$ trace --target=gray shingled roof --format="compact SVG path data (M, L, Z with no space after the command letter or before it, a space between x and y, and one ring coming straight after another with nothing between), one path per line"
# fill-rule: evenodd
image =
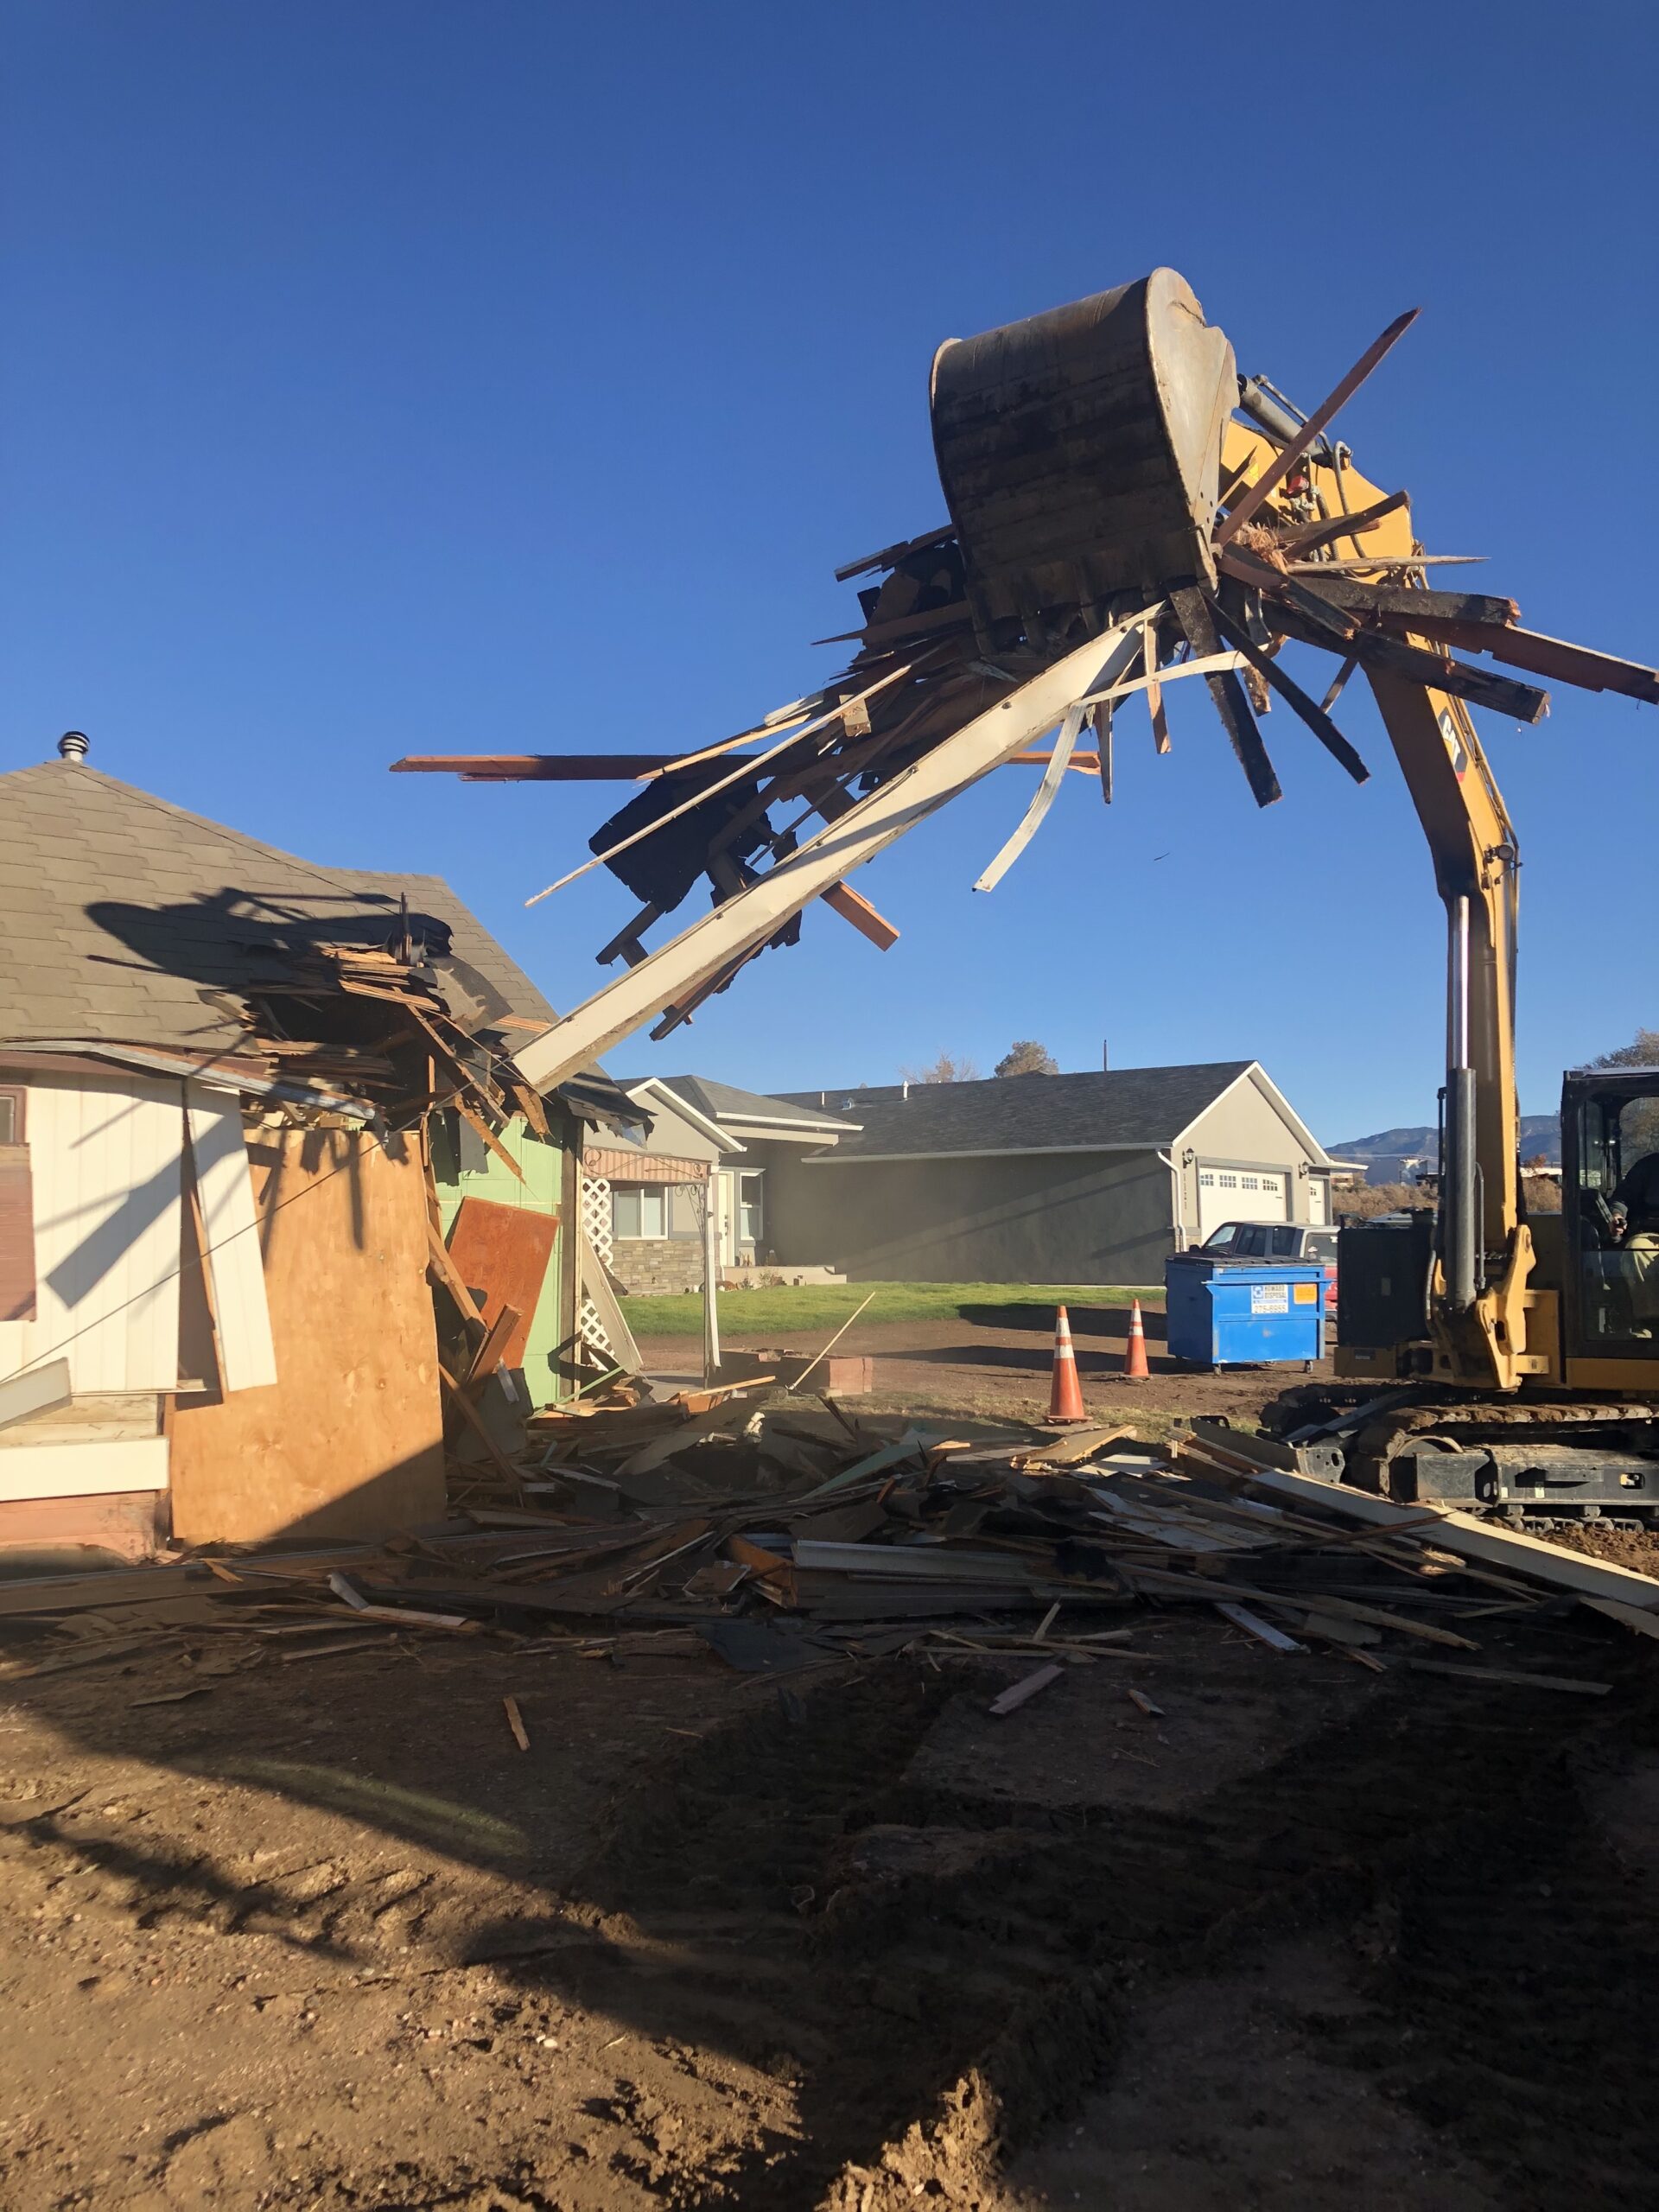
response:
M785 1094L785 1103L842 1114L860 1126L823 1155L827 1160L1126 1146L1161 1147L1170 1144L1255 1062L1241 1061L1048 1076L1033 1075L947 1084L912 1084L906 1098L902 1086L826 1090L827 1109L819 1109L820 1092Z
M315 942L383 944L399 924L400 898L406 895L413 923L441 923L452 935L449 957L435 962L451 1011L467 1027L502 1010L552 1021L553 1007L441 878L320 867L178 808L84 765L58 760L0 776L0 1039L74 1039L219 1050L243 1039L233 1001L270 976L271 950Z
M798 1124L803 1132L845 1130L852 1125L842 1119L817 1107L816 1097L789 1098L753 1093L728 1084L690 1076L655 1078L702 1115L717 1122L762 1122Z

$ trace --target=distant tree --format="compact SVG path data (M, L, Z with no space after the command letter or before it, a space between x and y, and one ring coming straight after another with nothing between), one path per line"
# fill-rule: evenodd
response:
M969 1082L981 1079L978 1067L968 1056L954 1057L942 1051L933 1063L924 1068L904 1067L900 1071L902 1080L912 1084L938 1084Z
M1620 1118L1622 1151L1626 1169L1644 1154L1659 1149L1659 1099L1647 1099L1626 1106ZM1659 1067L1659 1030L1639 1027L1630 1044L1597 1056L1589 1065L1597 1069L1616 1070L1624 1067Z
M1060 1072L1058 1064L1047 1048L1036 1040L1026 1039L1014 1041L1006 1055L995 1065L994 1073L998 1078L1031 1074L1055 1075Z
M1659 1066L1659 1030L1638 1027L1632 1043L1598 1056L1588 1064L1593 1068L1613 1069L1628 1066Z

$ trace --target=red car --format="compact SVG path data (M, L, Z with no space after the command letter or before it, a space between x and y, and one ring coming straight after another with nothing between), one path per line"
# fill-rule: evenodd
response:
M1252 1259L1279 1259L1321 1265L1325 1280L1325 1305L1327 1319L1335 1322L1338 1298L1338 1231L1336 1228L1286 1224L1229 1222L1214 1230L1199 1249L1223 1256Z

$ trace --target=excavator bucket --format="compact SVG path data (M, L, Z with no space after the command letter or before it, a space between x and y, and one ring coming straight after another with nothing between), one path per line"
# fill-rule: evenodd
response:
M1122 593L1158 593L1180 584L1215 585L1211 534L1217 505L1223 428L1238 397L1233 351L1224 333L1208 325L1192 290L1173 270L1158 269L1146 278L965 340L948 340L934 356L930 405L939 475L966 563L969 596L982 650L1005 647L1022 627L1037 640L1062 634L1071 616Z

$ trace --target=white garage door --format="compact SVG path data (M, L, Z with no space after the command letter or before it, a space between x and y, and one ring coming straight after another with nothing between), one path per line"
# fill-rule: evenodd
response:
M1285 1171L1211 1166L1199 1165L1199 1241L1227 1221L1284 1221L1288 1217L1287 1198L1288 1176Z

